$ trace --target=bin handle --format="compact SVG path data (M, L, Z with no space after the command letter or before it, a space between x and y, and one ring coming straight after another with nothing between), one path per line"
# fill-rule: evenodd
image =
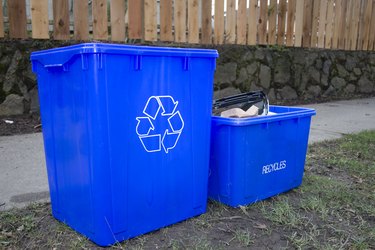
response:
M51 69L57 69L62 68L64 72L65 71L68 71L68 64L64 63L66 64L48 64L43 66L48 70Z
M63 67L63 64L47 64L49 65L44 65L45 68L54 68Z

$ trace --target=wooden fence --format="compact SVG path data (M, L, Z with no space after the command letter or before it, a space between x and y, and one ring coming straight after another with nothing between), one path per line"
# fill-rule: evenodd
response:
M26 6L25 0L7 0L7 8L2 10L4 0L0 0L0 37L69 40L98 40L127 41L131 39L140 39L146 41L159 41L200 44L282 45L300 47L354 50L375 50L375 0L193 0L76 0L72 2L68 0L30 0ZM49 20L49 11L53 13L53 20ZM27 17L26 12L31 12L30 18Z

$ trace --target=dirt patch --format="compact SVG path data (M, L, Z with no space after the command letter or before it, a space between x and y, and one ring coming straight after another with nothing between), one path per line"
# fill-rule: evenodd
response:
M113 248L124 249L259 249L375 249L375 201L374 197L375 175L375 131L345 137L341 139L312 145L308 152L304 179L301 187L267 200L239 208L232 208L213 201L209 201L207 213L183 222L114 245ZM100 249L95 244L56 220L51 216L50 203L32 205L23 209L15 209L0 213L0 248L23 249Z
M1 116L0 119L0 136L6 136L20 134L25 134L30 133L41 132L41 123L39 115L33 114L24 114L26 115L8 116Z

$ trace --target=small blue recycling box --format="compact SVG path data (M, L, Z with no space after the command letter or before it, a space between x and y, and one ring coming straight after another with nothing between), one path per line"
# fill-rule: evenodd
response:
M312 109L293 107L270 106L270 111L277 114L247 118L228 118L213 116L212 120L211 143L211 154L209 180L208 194L210 198L234 207L241 205L246 205L275 195L297 187L301 184L304 170L304 166L307 149L311 118L316 112Z
M212 101L212 85L217 55L217 50L188 49L160 47L133 46L93 43L77 45L31 53L33 70L37 75L45 151L53 216L103 247L180 221L204 213L206 209Z

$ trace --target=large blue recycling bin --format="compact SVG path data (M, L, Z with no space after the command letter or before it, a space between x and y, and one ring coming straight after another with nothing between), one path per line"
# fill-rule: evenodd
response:
M37 73L44 141L53 216L89 238L98 244L104 246L157 229L205 212L206 207L212 98L212 84L217 54L217 50L188 49L132 46L92 43L78 45L36 52L31 55L33 71Z
M270 111L278 114L248 118L227 118L214 116L212 120L211 143L211 156L208 194L210 198L231 206L247 205L289 190L299 186L302 181L310 127L311 117L316 114L314 109L292 107L270 106Z

